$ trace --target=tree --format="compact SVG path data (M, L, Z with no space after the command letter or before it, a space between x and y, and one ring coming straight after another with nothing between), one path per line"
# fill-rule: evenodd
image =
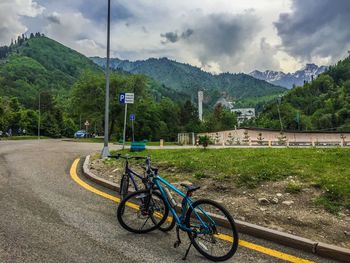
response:
M237 121L236 114L225 108L223 108L221 104L217 104L214 109L213 113L206 116L207 121L205 122L206 130L211 132L213 131L228 130L232 129L237 125Z

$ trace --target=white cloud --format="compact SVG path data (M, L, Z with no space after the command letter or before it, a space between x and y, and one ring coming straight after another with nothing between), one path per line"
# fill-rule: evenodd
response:
M44 7L31 0L1 0L0 5L0 45L9 44L11 40L16 38L19 35L26 32L28 29L25 24L22 24L21 17L25 16L30 17L35 17L39 15L44 11Z
M320 63L326 63L339 57L345 48L334 50L334 41L346 48L344 39L348 39L348 30L346 26L338 27L334 30L317 30L311 36L299 35L295 22L302 21L318 2L314 0L306 0L308 7L302 12L294 12L296 0L190 0L161 0L112 0L111 55L133 60L165 56L178 61L192 64L213 72L231 71L236 72L249 72L255 69L263 70L267 69L293 71L299 68L305 59L300 59L300 46L312 51L310 59ZM11 39L27 30L32 31L40 30L48 36L88 56L106 56L106 1L84 0L0 0L0 44L8 44ZM326 33L335 36L319 45L319 37ZM332 26L341 24L331 17L328 21L333 21ZM281 19L280 14L288 14L288 19ZM347 3L347 0L337 0L333 3ZM336 17L337 12L328 12ZM279 21L277 29L273 23ZM292 37L294 42L288 40L288 36ZM321 2L333 2L329 0L322 0ZM302 29L307 29L305 25L301 25ZM334 6L333 11L338 9Z
M103 34L95 24L90 20L84 17L81 13L77 12L73 13L62 13L54 12L51 14L47 15L48 21L49 21L48 25L44 28L44 32L47 36L57 40L63 44L68 46L88 56L92 56L97 55L102 56L106 53L104 51L105 47L93 39L97 39L102 38Z

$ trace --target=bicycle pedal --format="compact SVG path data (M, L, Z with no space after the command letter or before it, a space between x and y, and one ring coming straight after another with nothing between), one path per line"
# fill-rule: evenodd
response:
M180 246L181 242L182 241L178 240L174 243L174 248L178 248Z

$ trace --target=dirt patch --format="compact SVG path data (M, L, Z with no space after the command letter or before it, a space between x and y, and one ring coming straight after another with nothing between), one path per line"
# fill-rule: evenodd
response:
M282 181L263 183L258 188L250 189L236 186L234 182L225 179L217 180L206 178L201 178L201 176L183 175L177 174L177 169L173 167L165 168L167 174L166 179L175 184L178 188L182 181L189 181L202 187L194 193L194 198L205 198L212 199L224 205L232 214L234 218L262 226L308 238L314 240L350 248L350 211L346 209L341 210L337 215L332 214L326 211L321 207L315 205L315 200L322 194L321 190L316 187L305 186L295 178L291 176ZM90 168L92 172L101 177L115 183L119 184L121 175L123 171L123 162L115 162L103 161L97 158L91 158ZM133 165L132 168L142 174L143 170L140 165Z

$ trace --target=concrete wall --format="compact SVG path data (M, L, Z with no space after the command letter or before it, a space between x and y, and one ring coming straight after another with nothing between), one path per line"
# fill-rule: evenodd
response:
M229 139L233 137L235 141L239 140L241 142L243 141L245 136L243 132L247 131L251 143L256 144L260 132L264 141L278 142L281 135L279 131L260 130L248 129L239 129L235 130L198 134L201 135L208 135L217 144L228 144ZM337 143L341 144L343 140L342 141L341 135L345 135L345 143L350 143L350 133L322 133L294 132L284 132L285 140L292 144L294 142L303 143L303 142L312 144L313 143Z

